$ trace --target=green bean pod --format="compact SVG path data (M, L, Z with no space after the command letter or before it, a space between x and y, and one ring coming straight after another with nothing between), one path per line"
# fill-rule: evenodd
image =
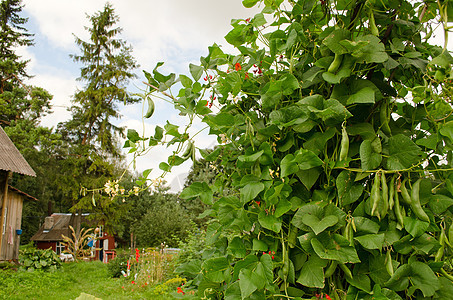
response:
M441 272L444 276L445 277L450 280L453 281L453 276L445 271L442 267L440 270Z
M150 96L147 96L146 98L148 103L148 107L147 112L144 116L144 118L149 118L153 115L155 108L154 102Z
M451 241L453 241L453 223L452 223L449 228L448 233L448 240ZM449 246L452 248L453 248L453 244L452 243L451 245L449 241Z
M371 32L374 36L379 36L379 31L375 23L375 21L374 14L372 9L370 9L370 16L369 22L370 28L369 28Z
M346 130L346 126L343 125L342 128L342 135L340 151L339 157L339 161L344 161L346 160L348 156L349 144L349 139L348 134Z
M283 277L282 279L286 282L287 277L288 277L290 265L289 267L289 257L288 252L285 246L285 243L282 243L283 264L282 269L282 273Z
M380 110L380 114L381 130L387 135L391 135L391 130L389 126L389 109L387 99L383 99L381 103Z
M445 241L446 237L444 229L441 226L441 232L439 240L439 242L441 246L438 250L435 256L435 262L439 262L441 261L443 256L444 256L445 246Z
M296 241L298 232L298 228L294 226L291 226L291 223L288 235L288 245L290 248L294 248L296 244Z
M352 274L348 267L344 264L342 263L340 263L338 264L340 268L345 274L345 276L349 278L350 279L352 279Z
M392 259L391 254L391 250L389 249L387 250L386 259L386 269L389 275L392 276L393 276L394 273Z
M389 189L389 200L388 198L389 208L391 210L393 210L394 205L395 189L395 174L391 179Z
M388 186L386 181L386 177L384 172L382 172L381 177L381 206L380 217L383 218L387 215L389 207L389 193Z
M338 70L340 66L342 61L343 55L339 54L335 54L334 59L330 65L328 69L329 74L330 73L334 73Z
M379 212L377 209L380 201L381 201L380 186L379 171L378 171L375 176L373 184L371 190L371 200L372 206L371 215L373 216L377 216L380 221L381 218Z
M337 261L332 260L330 265L329 266L326 270L324 274L325 279L326 278L331 277L334 273L335 269L336 270L338 263Z
M394 212L398 223L397 228L401 230L404 226L403 215L399 201L399 198L398 193L395 193L394 198Z
M406 187L406 183L407 179L408 178L404 179L401 185L401 192L402 198L405 203L409 205L411 205L412 200Z
M421 178L414 183L411 194L411 206L412 210L417 217L421 220L426 222L430 222L430 220L428 216L424 210L423 209L420 202L419 196L419 192L420 188Z

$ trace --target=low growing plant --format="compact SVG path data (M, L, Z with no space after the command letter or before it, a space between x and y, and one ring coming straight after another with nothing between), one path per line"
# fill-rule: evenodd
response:
M53 271L61 266L61 261L57 254L50 248L45 250L41 249L37 249L33 247L26 247L20 251L19 261L21 265L20 269L30 271L38 270L47 271Z
M91 233L93 230L93 228L82 228L78 234L76 234L74 229L70 224L69 226L71 233L71 237L68 237L62 234L63 242L66 248L64 252L72 255L76 261L91 255L91 249L87 245L88 241L91 237Z
M109 261L107 266L109 275L114 278L117 277L122 277L124 273L125 274L127 273L127 269L128 261L130 258L129 254L123 253L122 254L118 254L114 259Z

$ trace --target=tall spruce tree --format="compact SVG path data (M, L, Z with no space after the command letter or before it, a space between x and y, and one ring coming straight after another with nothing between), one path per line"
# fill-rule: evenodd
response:
M123 130L112 123L114 119L119 118L118 103L130 104L139 101L128 93L127 86L130 80L137 76L132 71L139 66L131 54L132 48L124 41L118 37L122 29L115 26L119 20L111 4L107 3L103 10L88 17L91 23L91 27L86 27L90 35L89 41L85 41L77 37L75 41L80 48L80 54L71 55L74 61L83 64L78 80L85 83L82 89L74 94L71 107L72 119L59 125L59 131L67 141L71 144L70 155L65 169L73 171L73 177L67 182L68 190L72 190L73 211L91 211L98 220L104 220L107 227L114 221L119 212L118 203L98 193L78 193L81 187L90 189L102 185L110 178L116 175L124 169L121 165L123 160L118 143L118 136L123 135Z
M70 109L73 117L66 125L73 139L78 141L83 145L99 148L114 156L120 155L115 143L115 134L123 134L123 129L116 126L112 123L112 119L119 118L117 103L131 104L139 101L129 94L126 87L130 79L137 77L132 71L139 66L131 54L132 48L116 36L121 33L122 29L115 26L119 20L111 4L107 3L103 10L89 17L92 27L86 28L90 34L89 42L76 37L76 44L80 47L81 55L71 55L74 61L83 64L78 80L86 83L83 89L76 92L73 99L73 105Z

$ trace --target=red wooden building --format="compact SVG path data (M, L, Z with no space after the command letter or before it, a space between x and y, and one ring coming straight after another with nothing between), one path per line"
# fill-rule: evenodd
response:
M72 236L69 226L76 228L76 217L74 214L62 213L54 213L50 216L46 217L45 221L36 234L31 239L35 244L38 249L45 249L52 248L59 256L65 249L62 236L63 235L70 237ZM114 237L108 234L103 231L103 225L98 224L92 220L88 220L88 214L83 214L81 222L84 227L99 228L99 232L94 237L96 241L95 248L92 258L107 262L114 256L116 245Z

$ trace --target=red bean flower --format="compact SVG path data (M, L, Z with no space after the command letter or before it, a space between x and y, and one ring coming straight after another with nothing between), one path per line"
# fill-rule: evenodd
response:
M235 69L236 71L240 71L242 68L240 63L236 63L235 65Z
M177 293L179 293L183 295L185 295L185 292L183 292L181 287L177 287Z

